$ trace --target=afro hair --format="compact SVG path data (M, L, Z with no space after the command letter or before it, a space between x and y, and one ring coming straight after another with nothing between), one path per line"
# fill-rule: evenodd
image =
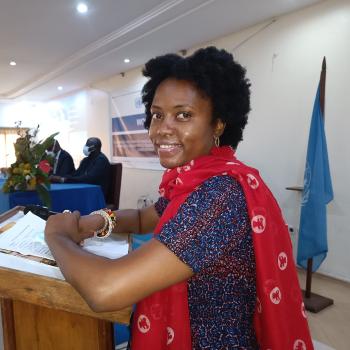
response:
M250 108L250 85L249 80L245 77L246 71L240 64L236 62L231 54L224 50L220 50L214 47L207 47L196 51L195 53L188 57L184 57L174 54L168 54L151 59L145 65L143 71L143 75L149 79L142 89L142 100L145 106L146 119L144 124L146 129L149 129L151 122L151 114L150 110L155 93L160 83L169 78L189 81L193 83L205 97L211 100L213 108L213 121L220 119L225 125L225 129L223 133L220 137L220 145L231 145L235 150L238 144L242 139L243 130L247 123L248 115Z

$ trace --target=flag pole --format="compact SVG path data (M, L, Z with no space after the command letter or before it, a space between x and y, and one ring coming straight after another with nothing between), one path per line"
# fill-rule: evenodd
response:
M312 271L313 259L311 258L310 257L307 261L307 268L306 283L305 294L305 298L310 298L311 296L311 291L312 275Z
M306 286L305 291L303 291L304 300L305 308L309 311L316 313L329 306L335 302L331 299L312 293L311 294L312 274L313 259L309 258L307 261L307 267ZM322 114L323 119L325 119L325 95L326 73L326 59L324 56L322 64L322 68L320 76L320 106Z
M325 93L326 75L326 57L324 56L322 64L322 68L320 76L320 105L322 113L322 117L325 118Z
M322 114L323 119L325 119L325 94L326 72L326 59L324 55L322 63L322 68L320 76L320 106ZM307 261L307 270L306 283L305 294L305 298L310 298L311 296L312 271L313 260L314 259L310 258Z

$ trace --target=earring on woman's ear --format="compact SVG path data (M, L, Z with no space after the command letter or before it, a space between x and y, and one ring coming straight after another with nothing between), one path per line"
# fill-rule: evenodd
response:
M214 136L214 142L216 147L220 147L220 140L219 136Z

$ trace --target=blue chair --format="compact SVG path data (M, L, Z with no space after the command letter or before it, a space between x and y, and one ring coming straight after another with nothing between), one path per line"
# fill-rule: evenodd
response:
M153 236L153 233L148 233L150 234L133 234L132 237L132 250L136 250L137 249L143 244L150 240Z

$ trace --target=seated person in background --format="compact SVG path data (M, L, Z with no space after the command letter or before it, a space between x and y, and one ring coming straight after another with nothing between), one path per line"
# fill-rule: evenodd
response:
M99 138L92 137L87 140L85 146L84 144L83 152L86 157L82 160L77 170L73 173L67 176L51 176L50 178L51 182L70 183L84 183L100 185L105 196L107 192L109 187L111 169L110 163L106 156L101 152L101 148L102 144Z
M53 145L47 149L46 153L54 159L53 167L52 171L49 175L59 176L63 177L72 174L75 170L75 168L73 160L71 155L66 151L61 148L59 143L55 138Z
M0 179L6 179L8 175L8 171L6 167L2 167L1 169L0 167Z

